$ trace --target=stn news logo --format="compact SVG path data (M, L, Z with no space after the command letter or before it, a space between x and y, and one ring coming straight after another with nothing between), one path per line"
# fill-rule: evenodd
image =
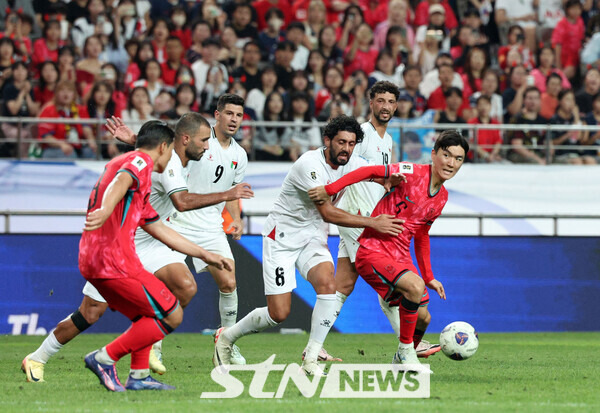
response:
M320 383L324 381L318 397L323 398L430 398L430 374L416 371L408 371L410 366L386 364L332 364L326 377L306 377L299 364L274 364L275 353L262 363L251 365L233 365L214 368L211 373L211 377L214 382L222 386L225 390L218 392L203 392L200 398L235 398L243 394L245 389L245 384L231 373L241 371L254 373L248 388L249 395L254 398L282 398L288 386L293 391L294 385L305 398L313 398L317 393ZM275 392L263 390L270 372L283 371L283 375ZM275 389L270 383L269 388ZM289 385L290 381L294 384Z

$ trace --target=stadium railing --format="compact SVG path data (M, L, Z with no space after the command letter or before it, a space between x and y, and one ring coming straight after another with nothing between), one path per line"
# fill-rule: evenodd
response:
M593 133L600 131L600 125L557 125L543 124L539 125L511 124L488 125L478 124L454 124L430 123L426 124L404 123L400 121L395 121L388 126L388 131L398 130L400 138L396 149L397 151L396 160L404 159L403 137L406 130L438 130L453 129L470 132L469 137L473 151L473 162L479 162L479 155L476 149L479 145L483 149L490 148L479 144L472 138L480 130L497 130L502 132L513 131L545 130L546 136L553 131L589 131ZM10 139L0 136L0 143L16 144L16 159L35 159L35 156L30 156L31 150L27 153L27 146L35 147L43 142L38 139L26 139L22 137L21 130L28 125L34 125L42 123L71 124L77 124L101 126L105 124L105 119L74 119L52 118L4 117L0 117L0 122L16 124L18 129L17 139ZM568 150L574 149L579 150L592 150L600 157L600 141L595 145L553 145L543 144L535 146L534 149L544 151L547 164L553 163L552 155L553 149ZM302 123L290 122L244 121L241 126L256 128L261 126L270 127L284 127L288 126L295 127L324 127L327 122L306 122ZM96 142L99 148L112 142L103 139L103 132L101 127L96 127ZM512 149L512 145L505 144L500 147L503 152ZM140 125L145 121L130 121L128 126ZM101 160L101 151L97 151L96 158ZM254 151L250 155L250 160L255 160ZM85 140L80 140L72 143L85 143ZM424 142L425 146L433 142Z

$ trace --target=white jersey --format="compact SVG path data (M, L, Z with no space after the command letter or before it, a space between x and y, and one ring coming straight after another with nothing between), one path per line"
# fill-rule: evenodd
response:
M385 195L385 190L383 186L374 182L359 182L348 187L340 202L339 207L344 210L352 214L359 215L370 216L377 203ZM375 128L371 122L366 122L361 125L364 134L364 138L362 142L356 145L353 153L352 158L359 157L364 158L371 165L388 165L391 158L393 141L391 137L386 131L383 138L380 137Z
M229 190L232 186L243 182L248 162L246 151L234 140L230 138L230 144L227 148L223 148L216 137L213 127L209 141L209 148L204 154L200 161L190 163L188 174L188 184L189 192L203 194L222 192ZM216 232L223 231L222 226L223 221L222 214L225 202L199 209L182 212L173 212L170 219L174 225L193 230L199 230L207 232Z
M352 156L347 164L335 170L328 165L325 159L324 148L309 151L304 154L295 162L284 180L280 193L269 214L263 228L263 235L273 238L282 245L292 248L300 248L307 244L311 239L321 239L326 241L328 233L328 224L324 222L314 203L310 200L307 191L312 188L328 184L335 181L347 173L362 166L367 166L367 162L358 156ZM331 200L335 206L343 191Z
M187 183L188 167L184 168L178 154L173 150L172 156L163 173L152 172L152 180L151 193L149 199L150 203L160 217L165 220L176 210L170 198L173 193L188 190ZM138 227L135 237L136 242L152 237L142 229ZM189 161L188 166L193 163Z

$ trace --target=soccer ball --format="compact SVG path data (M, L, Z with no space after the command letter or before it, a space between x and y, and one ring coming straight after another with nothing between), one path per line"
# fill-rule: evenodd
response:
M442 352L448 357L454 360L464 360L473 356L477 350L479 344L478 335L474 328L470 324L460 321L459 321L448 324L443 330L440 335L440 343Z

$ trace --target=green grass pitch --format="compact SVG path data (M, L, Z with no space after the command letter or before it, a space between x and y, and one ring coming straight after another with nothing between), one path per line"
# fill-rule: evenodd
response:
M168 372L159 379L178 387L174 392L132 392L113 394L104 389L93 374L84 368L83 355L107 343L114 335L84 334L69 344L46 365L45 383L26 383L24 374L20 370L21 359L41 343L42 337L20 336L0 336L0 412L63 411L214 412L259 412L272 411L285 412L340 411L405 412L421 410L427 412L561 412L565 411L600 412L600 333L546 333L480 334L480 349L472 359L461 362L452 361L440 353L427 359L435 374L431 378L431 399L319 399L318 393L311 399L304 398L290 381L283 399L252 399L248 393L248 381L239 375L247 386L243 395L235 399L200 399L202 391L222 391L221 387L211 380L212 337L208 336L175 333L164 341L163 350ZM350 363L389 363L396 346L393 335L370 335L330 334L325 347L332 353ZM308 336L286 335L264 333L244 338L238 343L249 363L260 363L272 354L276 354L275 364L299 362L299 357ZM264 390L275 392L281 373L270 374ZM117 364L123 383L128 372L128 358ZM427 335L427 339L437 342L437 335Z

